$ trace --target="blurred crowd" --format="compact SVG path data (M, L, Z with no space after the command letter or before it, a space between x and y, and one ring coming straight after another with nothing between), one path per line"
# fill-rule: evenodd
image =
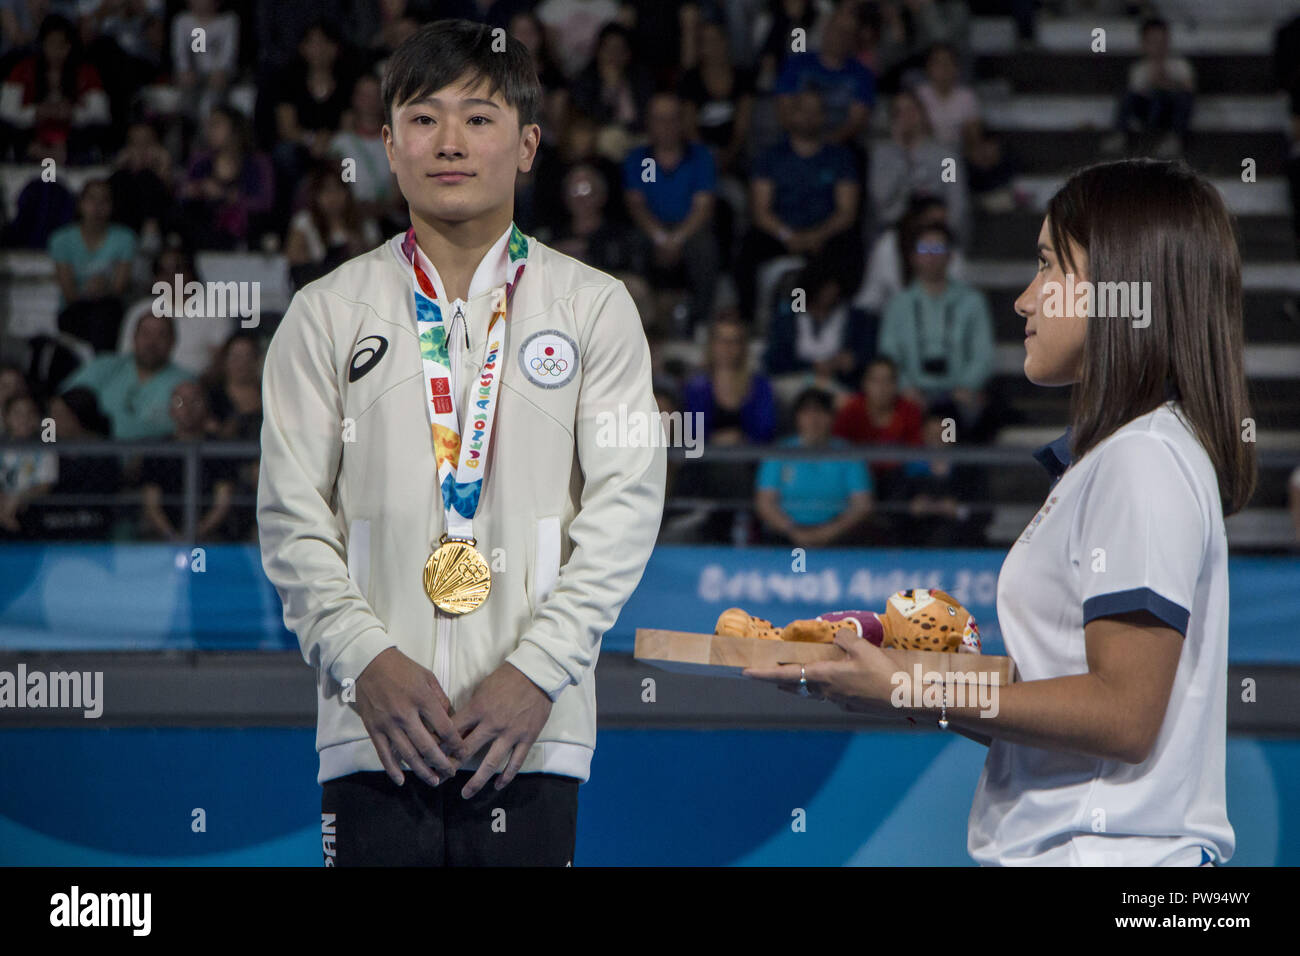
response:
M63 437L169 441L257 440L260 429L260 360L278 317L264 312L256 329L206 315L154 316L152 283L200 280L196 258L218 252L282 256L294 288L317 278L410 224L382 145L380 78L390 52L424 22L462 16L505 28L532 51L545 94L538 160L518 182L515 221L524 232L623 280L639 304L653 352L660 408L701 415L705 443L840 447L854 443L923 446L991 441L1013 415L993 385L995 332L985 296L964 278L976 211L1017 209L1029 201L1013 187L1017 159L984 125L971 79L970 16L1008 12L993 0L325 0L0 0L0 161L29 168L6 205L3 245L47 252L60 290L57 332L32 337L0 367L0 424L11 439L39 439L46 417ZM906 520L910 540L976 544L988 517L979 473L940 460L900 463L775 459L748 467L702 463L672 469L670 494L735 506L703 508L692 531L699 539L827 544L893 534ZM0 461L0 535L43 538L130 535L182 541L180 458L96 458L7 450ZM1116 107L1116 135L1165 129L1164 154L1178 154L1191 108L1191 68L1168 52L1167 29L1154 19L1142 26L1143 56ZM201 467L200 539L243 540L254 534L255 461L211 457ZM110 504L59 505L50 494L108 494L137 492L129 523ZM1033 43L1034 3L1011 3L1021 43ZM42 172L50 163L90 171L76 190Z

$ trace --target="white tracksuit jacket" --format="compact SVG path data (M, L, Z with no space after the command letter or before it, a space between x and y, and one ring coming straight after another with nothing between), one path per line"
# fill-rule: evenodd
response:
M257 506L263 567L283 601L285 625L297 635L305 660L318 669L318 781L383 767L345 688L382 650L394 646L433 672L455 708L464 706L482 679L507 660L552 697L553 711L521 768L587 779L596 736L594 673L600 641L642 576L660 526L667 460L651 380L650 353L637 310L623 282L529 238L529 261L513 295L489 465L473 527L479 549L493 569L490 597L479 609L457 618L437 610L422 589L422 568L445 529L408 270L401 260L400 235L303 288L294 297L269 347L264 367L262 450ZM457 411L463 418L480 366L493 295L477 274L450 349ZM652 416L653 438L612 448L609 436L639 433L600 427L605 415ZM575 359L564 372L530 370L540 346ZM503 253L510 229L483 261ZM455 310L442 298L445 320Z

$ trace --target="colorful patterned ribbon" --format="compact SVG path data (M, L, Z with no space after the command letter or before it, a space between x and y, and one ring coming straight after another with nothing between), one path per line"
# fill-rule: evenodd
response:
M488 465L488 456L505 349L508 307L527 262L529 241L512 222L508 248L507 282L493 292L493 314L485 338L485 355L463 424L457 416L451 384L448 342L448 324L444 321L434 285L419 263L414 228L409 229L402 243L402 253L412 268L412 287L426 389L426 397L435 449L438 479L446 511L446 532L457 537L472 537L472 520L478 508L481 489Z

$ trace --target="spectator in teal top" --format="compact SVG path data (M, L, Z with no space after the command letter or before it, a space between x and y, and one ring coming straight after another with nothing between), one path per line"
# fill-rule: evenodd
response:
M943 223L927 225L902 241L913 277L909 285L889 300L878 336L877 351L896 362L901 395L927 407L939 401L952 400L962 413L961 426L974 427L986 408L987 397L984 391L994 371L994 332L987 303L980 291L947 276L953 234Z
M872 511L873 483L864 462L851 460L769 459L761 463L756 482L755 507L770 541L787 541L799 547L827 546L843 542L859 530ZM831 436L833 420L833 399L822 389L810 388L801 393L794 405L796 435L781 441L781 447L840 449L851 447L845 441Z
M127 227L112 222L112 194L107 180L96 179L86 182L78 200L79 221L59 228L51 236L47 249L54 262L63 306L78 300L112 296L121 298L127 291L137 243L135 234Z
M130 354L111 354L99 356L69 376L60 387L61 393L82 385L94 391L102 411L111 419L113 439L157 439L169 437L173 429L170 413L172 391L178 383L192 379L192 374L170 362L170 357L175 341L174 325L170 318L147 314L138 321L133 341L134 351Z
M123 315L123 298L128 290L137 242L134 232L126 227L112 222L112 192L107 180L97 179L86 182L79 199L79 221L57 229L48 240L48 251L54 262L61 298L58 327L61 331L80 338L98 352L112 350L115 346Z

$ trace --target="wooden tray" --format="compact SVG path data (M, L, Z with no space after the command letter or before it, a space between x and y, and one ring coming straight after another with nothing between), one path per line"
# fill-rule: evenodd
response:
M806 664L819 661L844 659L845 653L835 644L779 641L653 629L637 629L634 658L668 671L697 675L739 677L746 667L764 667L787 663ZM884 648L885 653L895 660L899 667L911 673L915 665L920 664L923 673L974 674L965 681L971 685L1006 685L1018 679L1014 661L1007 656Z

